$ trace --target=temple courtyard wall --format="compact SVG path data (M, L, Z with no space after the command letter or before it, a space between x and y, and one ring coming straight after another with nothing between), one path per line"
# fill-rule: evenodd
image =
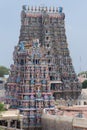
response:
M39 127L32 127L26 128L28 129L23 128L23 116L19 114L20 113L16 110L11 110L9 111L8 111L1 113L0 120L0 129L7 130L5 129L10 130L87 130L87 118L81 117L83 118L79 117L75 117L62 115L52 115L48 113L45 113L45 111L42 115L42 128L38 126Z
M55 116L56 115L43 114L42 119L42 130L87 130L87 119L85 118L81 118L73 117L75 118L71 117L63 116L57 116L59 115Z

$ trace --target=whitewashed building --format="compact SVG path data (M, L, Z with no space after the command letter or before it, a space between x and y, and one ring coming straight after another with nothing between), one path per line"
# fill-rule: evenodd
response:
M87 105L87 89L82 89L81 95L80 95L78 99L78 103L76 104L81 105Z

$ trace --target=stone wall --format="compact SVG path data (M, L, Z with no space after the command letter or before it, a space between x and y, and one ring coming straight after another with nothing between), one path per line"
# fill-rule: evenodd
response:
M42 130L87 130L87 119L81 118L75 118L63 116L57 116L53 115L43 114L42 119Z

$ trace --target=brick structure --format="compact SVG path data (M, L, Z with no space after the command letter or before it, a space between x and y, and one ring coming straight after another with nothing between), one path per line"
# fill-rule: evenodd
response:
M7 82L6 101L6 102L11 104L11 108L19 108L21 113L24 115L24 124L23 124L25 128L30 127L39 127L41 124L41 115L43 108L45 108L50 111L53 112L54 106L54 100L52 94L53 92L55 99L59 99L61 98L65 100L77 99L78 95L79 95L81 90L80 85L78 81L73 67L68 48L68 46L65 33L65 28L64 23L65 15L62 11L62 7L58 8L53 8L53 9L45 7L33 8L23 6L22 12L21 15L21 27L19 40L18 45L14 47L13 57L14 63L11 67L8 83Z

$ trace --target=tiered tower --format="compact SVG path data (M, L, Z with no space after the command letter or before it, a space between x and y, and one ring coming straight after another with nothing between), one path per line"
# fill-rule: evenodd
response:
M21 113L24 115L24 126L25 128L32 127L39 127L41 123L41 116L43 108L47 109L51 112L53 112L54 106L54 100L52 94L53 92L55 99L60 99L69 100L74 99L76 100L81 90L80 85L78 81L73 67L68 48L67 40L66 39L64 22L65 16L63 12L62 11L62 7L58 8L54 8L40 7L37 10L37 7L33 8L34 7L29 7L23 6L23 9L21 15L21 27L19 41L17 46L15 47L13 55L14 64L12 66L11 64L11 69L8 82L7 85L6 98L6 102L10 104L12 109L13 108L19 108Z

